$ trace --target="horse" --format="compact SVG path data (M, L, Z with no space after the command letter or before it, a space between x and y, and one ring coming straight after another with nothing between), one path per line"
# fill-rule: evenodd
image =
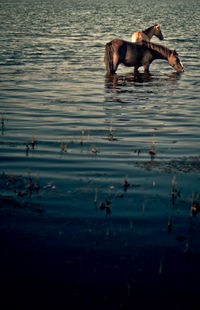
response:
M137 42L142 40L149 41L150 41L153 36L154 35L161 40L165 39L164 38L161 31L160 26L159 24L154 24L156 25L152 26L141 32L135 32L133 33L131 38L131 42Z
M106 70L108 74L114 74L117 70L120 63L128 67L134 67L134 72L137 73L139 67L143 66L145 73L149 73L149 68L151 63L156 59L163 59L168 61L169 65L173 67L178 73L185 71L182 64L178 57L177 52L166 47L161 45L145 41L141 41L137 43L130 42L119 39L114 39L105 45L105 54L104 59Z

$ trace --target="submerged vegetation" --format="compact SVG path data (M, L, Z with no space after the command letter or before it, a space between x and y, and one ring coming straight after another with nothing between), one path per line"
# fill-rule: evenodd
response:
M146 170L152 170L156 169L164 173L185 173L200 172L200 156L192 156L188 157L183 157L179 159L175 160L168 161L164 160L159 160L159 159L151 161L139 161L135 162L135 166L142 168Z
M8 118L7 120L6 116L4 112L2 112L1 117L1 134L4 135L4 132L6 128L6 122L8 122Z

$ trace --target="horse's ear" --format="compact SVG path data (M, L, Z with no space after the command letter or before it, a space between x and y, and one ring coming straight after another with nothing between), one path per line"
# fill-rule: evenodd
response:
M173 54L174 56L178 56L178 52L177 54L176 50L173 50Z
M154 26L157 30L160 26L160 24L155 24Z

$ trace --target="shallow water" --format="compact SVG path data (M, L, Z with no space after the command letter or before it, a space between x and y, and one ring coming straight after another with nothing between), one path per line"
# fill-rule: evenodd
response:
M198 1L154 1L142 0L139 4L135 1L62 1L11 1L2 2L0 11L1 27L0 51L1 97L0 111L1 115L0 155L2 196L11 197L22 205L28 204L53 217L91 217L100 218L107 216L131 219L145 215L150 219L166 218L166 223L172 207L172 187L176 190L176 202L180 217L189 218L191 199L198 199L199 190L200 146L199 104L200 100L199 19L200 10ZM129 40L132 32L142 30L152 25L159 21L165 40L161 43L177 50L185 69L184 74L176 74L166 61L155 61L150 68L151 73L148 77L141 73L138 77L134 77L131 68L119 67L117 74L114 78L106 78L104 64L104 47L107 42L117 37ZM100 211L99 204L109 202L109 206ZM151 156L149 152L153 147L155 154ZM153 42L160 42L154 37ZM123 186L127 180L128 186Z

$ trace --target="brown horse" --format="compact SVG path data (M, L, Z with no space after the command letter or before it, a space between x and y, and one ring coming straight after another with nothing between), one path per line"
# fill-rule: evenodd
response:
M161 31L160 26L159 24L154 24L156 25L152 26L141 32L135 32L132 34L131 41L134 42L138 42L142 40L149 41L150 41L153 36L155 35L158 39L163 40L164 38Z
M153 60L158 59L162 59L167 60L172 67L178 72L184 72L184 68L179 59L177 52L161 45L145 41L141 41L137 43L133 43L129 42L119 39L115 39L110 42L106 44L105 49L105 57L104 57L107 73L115 74L119 64L122 64L129 67L134 67L134 71L137 72L139 67L143 66L145 72L149 73L149 67Z

